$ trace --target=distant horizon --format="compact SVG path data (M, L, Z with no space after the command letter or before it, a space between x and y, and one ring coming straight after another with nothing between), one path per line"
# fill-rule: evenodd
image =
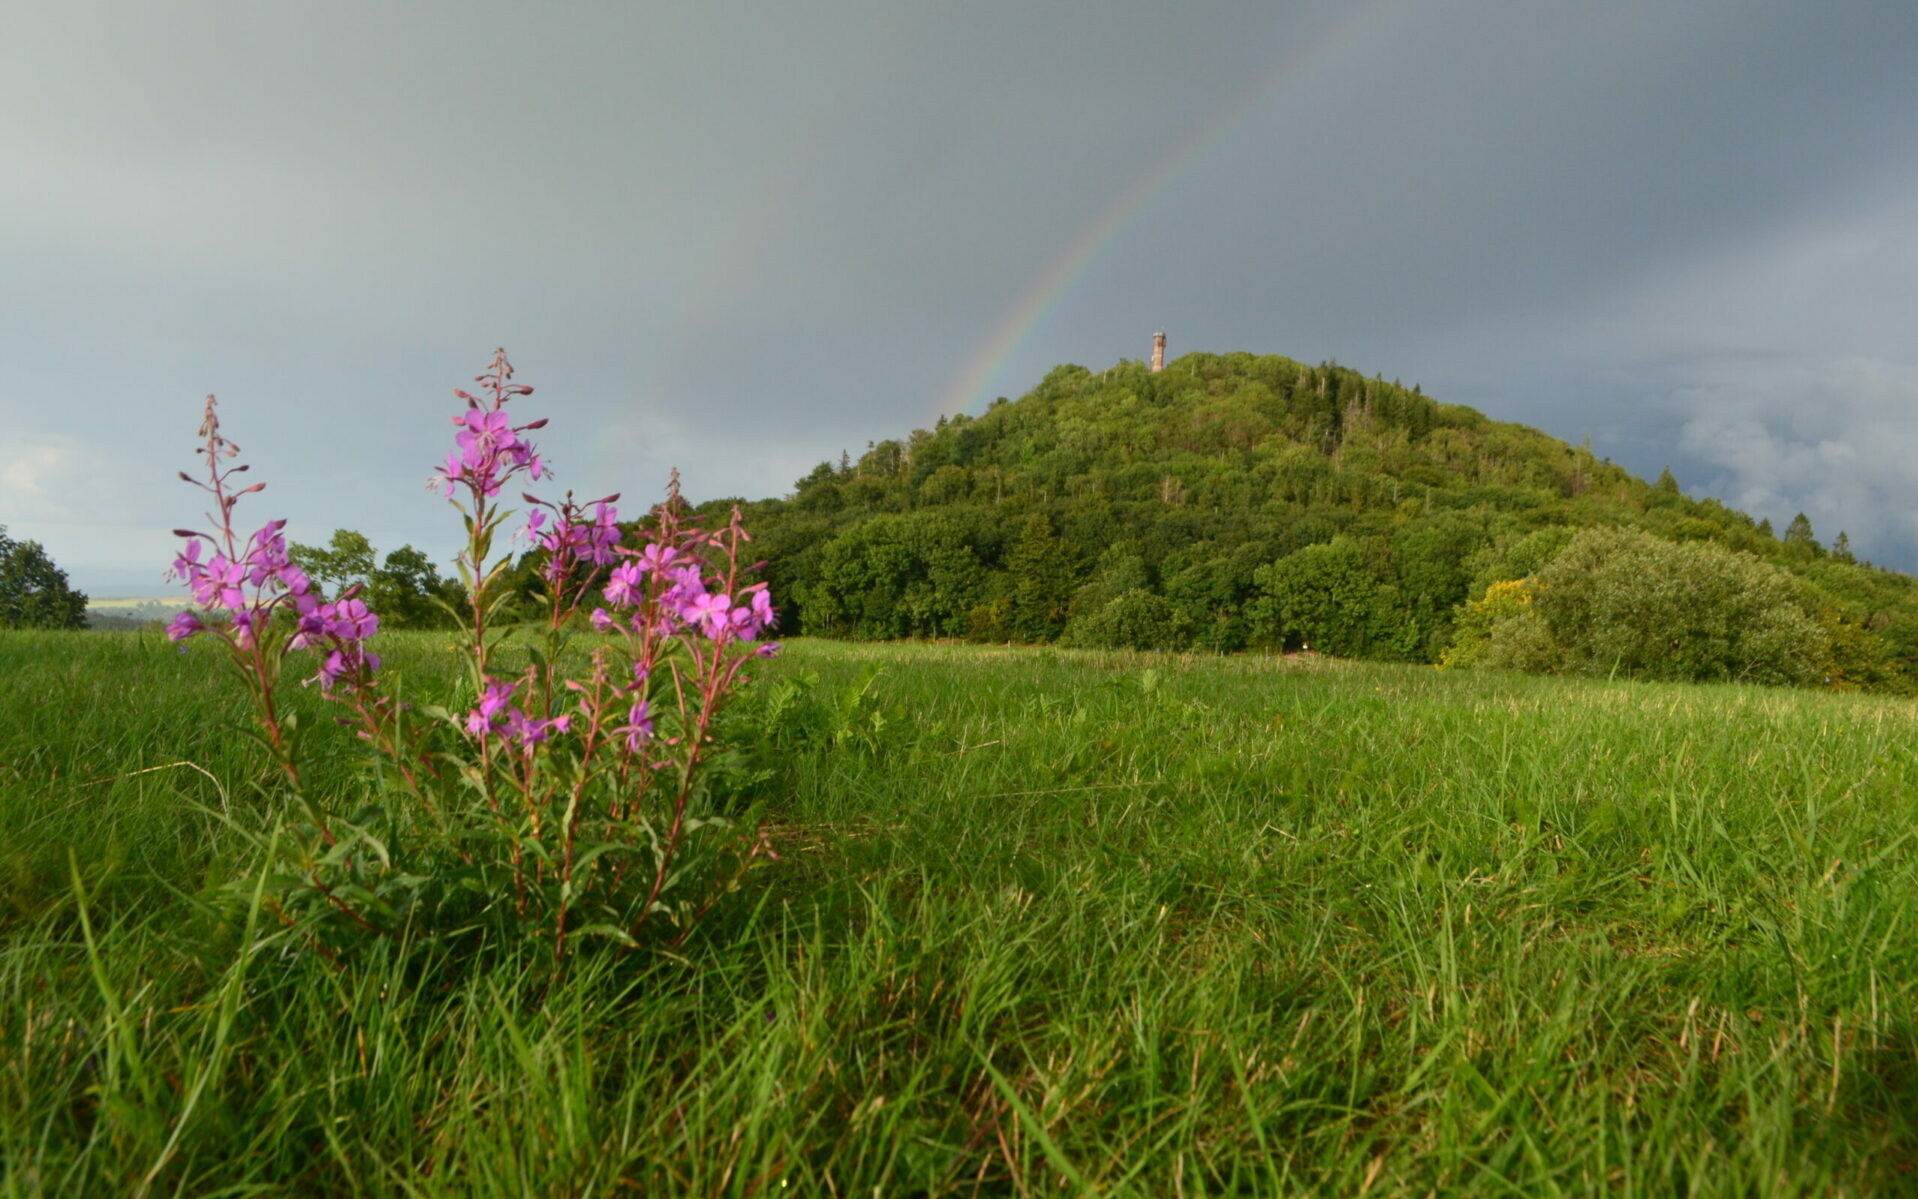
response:
M172 585L166 577L167 565L164 559L152 569L153 584L136 581L147 573L130 568L101 570L82 575L72 570L67 571L71 584L88 595L89 599L106 601L148 598L170 602L168 587ZM1420 386L1424 394L1440 404L1470 408L1495 421L1530 426L1569 445L1578 443L1549 428L1489 412L1478 403L1434 393L1416 381L1405 381L1405 387ZM1775 530L1781 530L1797 512L1770 513L1749 511L1726 497L1685 485L1681 479L1681 490L1693 499L1714 499L1730 508L1745 512L1756 521L1769 521ZM819 461L834 461L842 451L856 456L860 445L888 440L903 441L914 431L933 427L931 422L912 429L903 429L868 438L856 444L850 443ZM1593 440L1592 449L1599 459L1614 462L1649 483L1670 463L1649 469L1624 461L1605 452L1606 447ZM706 496L688 495L691 502L700 503L727 498L755 501L785 498L793 492L789 482L774 493L766 495L738 495L734 493L718 493ZM336 528L356 528L363 533L368 530L349 524L336 525L325 529L298 530L289 523L288 534L293 541L324 542ZM1168 368L1184 355L1196 353L1223 355L1239 353L1263 354L1267 351L1179 348L1172 342L1168 334ZM1129 362L1142 363L1148 361L1148 355L1124 355L1104 367L1094 367L1075 362L1057 362L1049 370L1075 365L1095 373ZM270 510L272 492L270 488L252 501L257 522L277 517ZM641 509L632 505L640 497L648 508L654 500L632 488L623 495L622 511L629 519ZM1859 560L1904 573L1914 573L1910 566L1873 560L1869 554L1858 553ZM444 570L452 565L456 551L448 548L442 556L428 548L429 555ZM1819 528L1814 524L1814 532L1821 544L1828 545L1842 528ZM1005 397L1016 402L1038 386L1045 372L1041 372L1016 394ZM410 542L387 543L371 537L378 553L383 554ZM1383 373L1366 368L1364 364L1339 361L1371 379ZM428 512L435 507L438 498L422 492L417 501ZM987 400L971 406L979 410L964 414L978 416L993 401ZM455 524L456 518L449 507L441 514L449 525ZM458 535L457 527L446 530L448 540ZM1301 362L1307 361L1295 355L1277 354Z

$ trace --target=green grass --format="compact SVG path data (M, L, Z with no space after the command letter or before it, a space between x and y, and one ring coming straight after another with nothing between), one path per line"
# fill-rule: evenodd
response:
M206 896L247 872L256 851L222 820L267 826L264 756L231 730L245 713L214 658L149 636L0 634L0 1194L1022 1194L1725 1195L1909 1193L1918 1183L1917 729L1909 703L1851 695L1565 681L1315 662L801 643L768 667L741 722L779 737L758 790L781 862L756 874L676 956L588 955L556 983L540 946L463 962L415 945L375 945L343 971L312 955L255 948L269 916ZM315 785L346 797L369 783L317 695L299 694L312 722ZM441 640L418 635L380 647L418 695L447 694L455 667ZM807 720L767 716L782 693Z

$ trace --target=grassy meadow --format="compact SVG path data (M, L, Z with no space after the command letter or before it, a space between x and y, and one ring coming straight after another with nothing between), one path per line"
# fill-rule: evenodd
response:
M556 979L540 946L457 959L432 946L378 943L343 968L303 951L224 887L246 877L274 815L263 752L237 733L247 710L217 658L143 633L0 635L0 1195L310 1195L1871 1195L1918 1190L1918 760L1910 702L1836 693L1556 680L1320 661L800 642L762 670L733 727L758 743L747 791L780 852L674 954L586 954ZM310 775L345 799L373 784L316 693L298 692L315 730ZM410 694L459 701L444 636L381 637Z

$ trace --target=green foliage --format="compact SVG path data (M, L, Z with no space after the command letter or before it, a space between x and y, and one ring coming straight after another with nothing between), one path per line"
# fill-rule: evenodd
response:
M826 546L821 555L817 575L805 589L803 601L811 621L824 630L864 639L957 636L966 632L966 616L983 590L983 573L963 527L952 518L934 513L916 513L904 516L880 517L852 526Z
M1593 528L1581 531L1539 575L1532 610L1548 631L1566 670L1672 680L1801 683L1816 681L1831 651L1828 637L1800 606L1791 576L1751 556L1706 543L1672 543L1638 530Z
M464 589L457 580L443 579L427 554L407 544L389 553L382 562L367 537L355 530L337 529L324 548L292 542L288 554L327 595L336 597L356 584L363 588L362 599L378 614L384 627L395 629L449 629L457 623L454 613L468 604ZM537 587L537 578L529 563L527 588Z
M324 547L292 542L288 548L289 556L327 596L335 598L355 584L367 585L374 571L377 554L369 540L356 530L336 529Z
M386 555L380 566L369 577L365 598L370 607L395 628L429 629L455 627L457 611L466 605L464 590L456 581L441 578L435 565L424 552L406 544Z
M1327 544L1306 547L1254 573L1262 596L1252 604L1251 621L1256 636L1269 644L1310 648L1342 656L1404 659L1416 648L1416 631L1402 608L1399 590L1380 576L1378 555L1356 539L1342 536Z
M1537 592L1537 582L1531 578L1491 582L1482 596L1468 602L1461 611L1454 626L1454 641L1441 655L1439 665L1448 668L1492 667L1543 672L1557 666L1555 647L1549 647L1550 636L1532 606ZM1526 650L1538 651L1528 656Z
M1009 609L1006 624L1015 637L1030 642L1050 641L1064 629L1069 608L1068 600L1080 571L1077 549L1059 537L1045 514L1033 513L1026 520L1020 538L1005 557L1010 586ZM956 469L948 466L940 471Z
M1495 545L1483 547L1468 559L1467 567L1473 572L1468 594L1481 597L1492 584L1534 576L1554 559L1576 535L1578 530L1563 526L1555 526L1517 537L1508 536Z
M1074 616L1092 616L1101 611L1116 598L1129 592L1150 590L1150 576L1137 541L1112 543L1102 554L1090 581L1073 593L1070 610Z
M1192 632L1190 619L1183 611L1163 597L1140 587L1121 592L1094 612L1074 617L1061 639L1061 645L1080 648L1119 648L1160 651L1176 651L1190 646Z
M8 536L6 526L0 524L0 629L80 629L86 627L87 596L69 585L66 573L56 566L37 540L17 541Z
M1918 883L1918 778L1908 702L1866 695L1615 683L1358 664L799 641L740 700L743 722L784 738L757 785L781 869L755 873L672 955L588 955L557 976L542 952L496 949L483 973L420 938L383 940L341 966L290 947L266 898L209 904L205 882L251 854L256 753L232 734L238 696L204 684L211 657L134 634L20 633L0 639L0 1169L20 1195L773 1195L1897 1195L1918 1155L1918 925L1908 915ZM330 795L366 795L363 754L315 689L288 688L312 735L310 785ZM442 635L382 634L381 651L422 703L454 703L461 672Z
M749 511L785 612L782 632L868 639L965 636L980 641L1051 641L1135 589L1165 598L1183 614L1194 646L1223 651L1307 641L1332 653L1432 662L1451 643L1462 606L1493 583L1536 574L1583 528L1628 526L1667 540L1743 551L1820 583L1804 610L1830 606L1846 624L1856 678L1918 677L1918 591L1902 575L1829 587L1823 567L1848 564L1849 546L1821 549L1802 520L1780 542L1763 523L1713 500L1688 498L1668 470L1649 483L1579 447L1329 362L1314 366L1275 356L1189 354L1156 374L1131 361L1100 371L1062 365L1020 400L995 402L980 416L960 415L809 471L788 499L757 502ZM1310 556L1272 574L1290 606L1282 612L1256 572L1343 536L1364 546L1358 577ZM1538 662L1539 637L1529 636L1520 659ZM1342 612L1326 598L1335 589L1358 609Z

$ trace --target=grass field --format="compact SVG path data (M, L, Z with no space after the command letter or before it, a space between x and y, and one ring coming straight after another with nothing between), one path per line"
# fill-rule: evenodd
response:
M142 634L0 635L0 1158L5 1194L829 1195L1008 1194L1734 1195L1911 1193L1918 1185L1917 720L1909 703L1849 695L1565 681L1263 658L1191 659L972 648L799 643L762 671L758 710L780 693L816 718L781 727L756 792L782 861L757 873L677 955L588 956L554 982L537 950L467 962L404 943L376 947L346 970L260 941L210 890L246 875L256 850L224 821L266 828L262 754L232 731L245 712L215 659ZM420 695L451 687L452 656L423 634L380 647ZM315 777L343 794L368 785L343 734L316 748Z

